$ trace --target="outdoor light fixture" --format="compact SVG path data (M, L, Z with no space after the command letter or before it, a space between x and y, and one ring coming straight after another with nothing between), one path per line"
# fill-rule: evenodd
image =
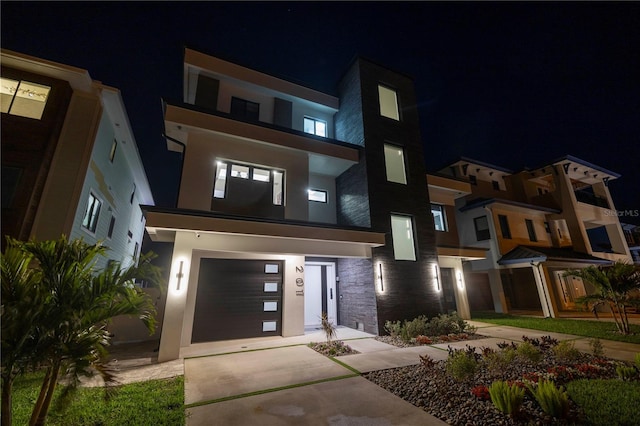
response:
M184 261L183 262L181 259L178 273L176 275L177 281L177 285L176 290L180 290L181 279L184 277L183 271L183 267Z
M459 269L457 272L457 284L459 289L462 290L464 289L464 285L462 277L462 273Z
M378 265L378 273L377 278L379 282L380 287L380 291L384 292L383 278L382 275L382 265L380 262Z
M440 285L440 280L439 276L438 265L436 264L433 265L434 278L434 282L436 289L439 292L441 290Z

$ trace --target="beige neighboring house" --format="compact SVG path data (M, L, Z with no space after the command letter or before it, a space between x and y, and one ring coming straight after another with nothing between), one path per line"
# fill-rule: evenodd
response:
M110 261L119 261L125 266L137 261L145 230L145 220L140 205L155 204L119 90L93 80L86 70L2 49L1 58L2 164L2 243L4 248L4 234L22 240L34 239L39 240L58 239L62 235L92 243L102 241L111 249L97 265L105 265ZM118 317L110 328L115 342L153 339L138 321ZM157 293L153 292L159 307L163 306Z

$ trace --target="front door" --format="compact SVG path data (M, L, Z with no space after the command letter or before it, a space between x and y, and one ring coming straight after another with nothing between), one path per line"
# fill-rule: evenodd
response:
M337 311L336 296L337 298L335 275L335 263L313 262L305 264L304 307L305 329L317 329L321 328L321 316L323 312L327 312L329 320L332 324L337 325Z
M444 302L444 307L449 315L457 309L455 297L454 280L454 270L451 268L440 268L441 276L442 286Z

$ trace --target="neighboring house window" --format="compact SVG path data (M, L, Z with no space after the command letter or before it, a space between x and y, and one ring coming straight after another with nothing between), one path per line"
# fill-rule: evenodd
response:
M133 204L134 199L136 191L136 185L134 182L133 187L133 189L130 198L130 204Z
M445 210L443 205L435 204L431 204L431 211L434 219L435 229L437 231L446 231L446 223Z
M544 222L545 230L547 233L551 233L550 228L549 222L546 221Z
M134 250L133 255L134 262L137 262L138 258L139 243L137 242L135 242Z
M100 210L101 206L101 201L92 193L90 193L88 199L87 207L86 208L82 223L82 226L91 232L95 232L98 220Z
M533 221L529 219L525 219L526 226L528 231L530 241L535 242L537 242L537 238Z
M327 123L324 121L309 117L304 116L304 121L303 128L305 133L308 133L323 137L327 137Z
M412 225L412 218L408 216L395 215L391 215L392 236L394 252L394 258L397 260L416 260L414 240Z
M503 215L498 215L499 222L503 238L508 239L512 239L511 234L507 216Z
M490 233L489 228L488 221L486 216L482 216L480 217L474 218L474 223L476 235L478 241L486 240L490 239Z
M323 190L313 189L309 189L308 192L308 200L311 201L319 202L323 203L327 203L327 191Z
M112 237L115 225L115 217L112 215L111 217L107 235L107 236L110 240Z
M114 139L112 143L111 150L110 149L109 159L111 163L113 163L115 156L117 148L117 141Z
M379 101L380 107L380 114L385 117L400 121L399 120L399 111L398 104L397 95L396 91L387 87L378 84Z
M259 104L257 103L234 97L232 97L231 102L231 114L236 117L255 121L259 121Z
M405 170L404 155L403 149L400 147L388 144L384 144L384 148L385 164L387 179L389 181L403 184L407 183Z
M469 175L468 177L471 184L473 185L477 185L477 179L475 175Z
M51 87L30 82L13 80L5 78L0 78L0 108L1 112L24 117L41 120Z
M492 180L492 186L494 190L499 191L500 189L499 182L495 180Z

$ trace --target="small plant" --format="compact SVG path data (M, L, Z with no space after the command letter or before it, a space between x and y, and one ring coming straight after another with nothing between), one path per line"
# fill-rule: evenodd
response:
M504 371L509 364L514 360L516 356L516 352L513 348L509 347L500 351L486 352L486 354L483 354L483 358L489 370L494 373L498 373Z
M336 327L330 322L328 318L328 314L326 312L322 312L321 317L321 325L326 337L328 343L330 344L332 339L336 337L337 335L336 331Z
M599 338L594 338L589 340L589 344L592 354L597 357L603 357L604 355L604 349L602 343Z
M635 367L623 365L620 365L616 367L616 373L620 379L624 380L625 381L630 381L634 379L637 374Z
M463 381L473 377L478 367L478 363L475 357L464 351L455 351L450 354L446 361L446 371L455 379L459 381Z
M527 385L528 389L534 397L544 412L556 418L564 418L568 414L569 408L569 402L567 394L562 386L558 388L552 381L544 380L540 380L536 386Z
M528 342L542 351L545 351L558 344L558 340L553 338L550 336L541 336L540 339L536 338L530 338L524 335L522 337L523 342Z
M389 320L385 322L384 330L391 336L394 337L400 337L402 329L402 322L400 321L389 321Z
M539 362L542 357L542 354L539 349L530 342L524 342L517 346L516 352L517 356L535 363Z
M559 365L561 366L555 366L548 369L547 372L553 377L556 382L566 383L571 381L575 379L573 371L565 366Z
M482 385L478 385L471 389L471 393L475 396L482 401L486 401L490 400L490 395L487 386Z
M557 345L553 348L553 352L557 359L565 362L569 362L577 360L580 356L580 351L576 349L574 343L569 341L562 341Z
M500 349L504 349L503 350L508 348L517 349L517 344L514 342L500 342L495 345Z
M500 411L513 417L517 414L524 399L525 389L522 388L515 384L509 384L503 381L494 381L488 389L492 403Z
M423 345L428 345L433 343L432 339L426 336L420 335L416 337L416 343Z
M419 355L419 357L422 365L428 369L432 369L437 363L437 361L432 358L427 354L423 355L425 356Z

